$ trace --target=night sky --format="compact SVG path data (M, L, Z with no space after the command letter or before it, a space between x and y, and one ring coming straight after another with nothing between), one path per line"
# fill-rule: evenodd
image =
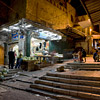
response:
M80 1L81 0L71 0L71 3L70 3L76 10L78 16L85 15L86 15L86 13Z

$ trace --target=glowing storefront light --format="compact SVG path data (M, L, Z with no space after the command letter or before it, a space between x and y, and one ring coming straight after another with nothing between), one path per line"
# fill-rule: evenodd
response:
M2 31L11 32L11 30L6 28L3 28Z
M35 31L39 33L39 38L43 39L52 40L58 40L62 39L62 36L59 35L55 33L41 29L39 29Z
M28 28L33 26L30 24L28 25L26 25L25 28Z
M92 31L91 27L90 29L90 33Z
M8 32L19 32L17 33L22 34L23 33L24 35L25 31L30 31L31 34L32 32L32 37L38 38L46 40L58 40L62 39L62 36L57 34L56 31L52 30L51 31L47 30L49 29L48 27L46 31L46 27L45 29L43 28L44 29L40 28L40 30L37 25L35 29L34 26L35 25L25 22L24 22L20 20L19 22L10 26L6 28L4 28L1 30Z

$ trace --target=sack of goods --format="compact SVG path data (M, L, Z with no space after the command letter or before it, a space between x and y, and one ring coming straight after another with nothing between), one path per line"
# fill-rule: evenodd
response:
M62 66L56 69L58 70L56 71L60 72L64 72L64 66Z

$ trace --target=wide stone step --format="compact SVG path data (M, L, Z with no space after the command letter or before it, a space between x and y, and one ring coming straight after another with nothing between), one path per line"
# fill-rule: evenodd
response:
M100 81L100 77L96 77L84 76L71 75L67 75L56 73L48 73L46 74L47 76L58 77L71 79L86 80L96 81Z
M6 81L14 78L10 77L4 77L6 78L0 79L0 81Z
M48 86L59 87L60 88L72 90L81 91L93 93L100 94L100 87L93 87L89 86L77 85L68 84L55 82L51 81L43 80L36 80L35 82L36 84L40 84Z
M66 89L56 88L49 86L47 86L39 84L34 84L29 86L32 88L43 90L50 92L51 92L64 95L70 96L78 98L81 98L87 100L87 99L90 100L100 100L100 95L96 94L89 93L87 92L75 91Z
M96 64L84 63L67 63L67 65L65 65L65 68L71 68L75 69L80 68L100 68L100 64Z
M78 68L78 70L82 70L89 71L100 71L100 68Z
M81 66L79 65L84 66L96 66L94 67L99 66L100 66L100 63L67 63L67 65L70 65Z
M55 93L50 92L42 90L30 88L28 88L27 91L33 93L31 92L38 94L48 96L52 98L54 98L58 100L84 100L82 99L78 99L71 96L67 96L59 94L59 95Z
M95 67L91 66L93 67L83 66L68 66L70 65L63 67L66 69L71 69L76 70L80 68L98 68L96 69L100 68L100 67Z
M41 79L45 80L58 82L70 84L81 85L92 86L99 87L100 86L100 82L98 81L93 81L83 80L73 79L69 79L57 77L48 76L44 76L39 79Z

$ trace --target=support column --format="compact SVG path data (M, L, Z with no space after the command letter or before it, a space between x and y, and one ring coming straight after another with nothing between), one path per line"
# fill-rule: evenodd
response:
M99 24L99 34L100 32L100 22Z
M30 32L27 32L26 39L26 56L29 57L30 55Z
M89 38L87 42L88 53L89 55ZM89 36L89 28L87 28L87 36Z

